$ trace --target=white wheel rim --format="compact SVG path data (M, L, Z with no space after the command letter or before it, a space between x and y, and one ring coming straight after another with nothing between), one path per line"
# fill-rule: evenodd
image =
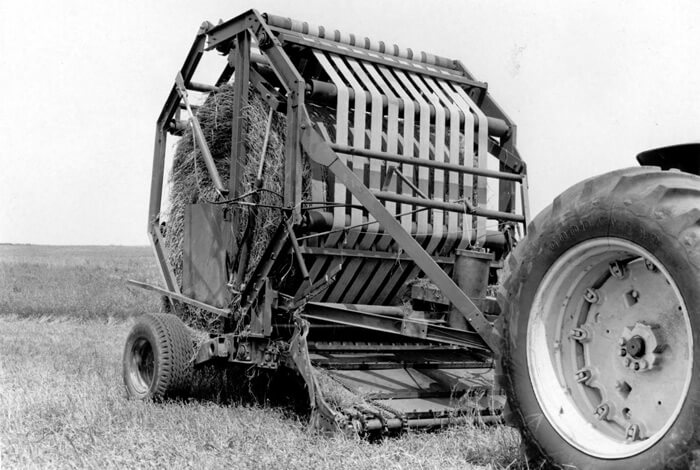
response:
M674 281L659 260L637 244L617 238L595 238L577 245L565 252L546 273L535 295L527 326L527 358L532 386L545 417L560 436L573 446L589 455L606 459L618 459L636 455L651 447L663 437L677 418L687 395L692 375L692 334L687 308Z

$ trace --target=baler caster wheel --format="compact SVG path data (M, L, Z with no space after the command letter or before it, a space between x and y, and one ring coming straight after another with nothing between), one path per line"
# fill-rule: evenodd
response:
M543 460L563 468L594 469L659 468L689 468L700 440L700 379L698 371L700 364L700 248L698 227L700 200L700 178L694 175L648 168L625 169L586 180L564 192L530 224L527 236L510 255L500 294L502 311L503 337L500 380L508 395L509 406L508 421L520 429L526 454L534 465Z
M157 400L174 396L185 391L190 387L193 368L192 362L193 342L190 332L179 318L171 314L147 314L140 317L132 328L127 338L123 358L123 377L128 397L132 398Z

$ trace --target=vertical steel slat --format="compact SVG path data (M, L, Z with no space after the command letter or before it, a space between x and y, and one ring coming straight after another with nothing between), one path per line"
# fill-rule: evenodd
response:
M396 73L406 90L419 105L420 112L419 117L419 153L418 158L430 160L430 109L429 105L423 98L418 90L413 85L407 74L401 71L397 71ZM422 166L418 168L418 177L417 186L424 194L429 195L429 169ZM417 234L428 234L428 211L421 211L416 215L417 229ZM414 175L404 173L409 179Z
M353 111L353 124L352 128L353 138L353 146L357 148L365 148L366 102L364 98L364 90L348 68L342 57L331 53L330 57L337 70L345 81L349 83L354 92ZM361 181L364 181L364 170L368 159L364 157L353 156L351 161L353 171ZM346 245L353 248L362 233L363 229L355 229L348 232ZM351 225L356 225L362 223L363 210L353 208L350 210L351 218ZM353 205L360 205L357 199L353 195L351 199Z
M460 130L460 111L448 97L444 93L441 87L431 77L424 77L426 82L449 111L449 142L446 154L442 159L454 164L459 164ZM447 228L446 241L443 248L445 252L449 252L461 236L461 230L459 226L459 214L452 212L447 212ZM455 202L459 197L459 174L455 172L446 172L448 183L448 199Z
M397 150L401 144L401 152L404 157L415 157L415 104L411 97L405 90L390 68L382 65L376 67L388 84L395 92L403 105L403 128L400 134L397 128L395 143ZM382 286L380 292L374 296L370 302L374 302L385 303L390 293L393 291L396 284L402 281L401 275L392 275ZM413 215L405 215L400 218L401 226L410 234L413 229ZM413 165L401 164L400 171L405 175L413 176ZM413 209L412 205L398 203L397 213L403 213ZM393 189L398 191L398 184ZM397 183L395 175L393 184ZM390 140L393 144L394 139Z
M429 88L419 75L410 74L415 84L433 106L435 110L434 145L432 153L434 160L444 160L445 148L445 130L446 126L445 113L445 109L435 95L434 91ZM432 255L443 240L444 224L444 217L445 211L439 210L432 210L432 229L430 242L425 250ZM445 200L444 184L445 176L444 171L435 169L433 173L433 193L430 195L433 200L441 201Z
M403 102L403 131L402 136L397 135L397 141L402 138L403 142L402 149L403 156L408 157L413 157L414 155L415 110L414 102L409 95L405 92L392 73L391 69L384 66L379 66L378 68L382 74L397 93ZM405 230L411 233L412 227L412 215L405 215L401 217L401 224ZM414 166L410 165L401 164L401 169L402 173L412 175ZM403 213L411 210L412 206L405 204L398 204L398 213Z
M477 118L478 127L477 150L476 157L478 161L478 168L487 168L488 148L488 123L485 115L481 110L461 87L450 84L450 85L467 105ZM474 205L485 206L487 197L486 188L487 182L485 177L474 177L477 194L484 201L473 201ZM484 242L486 235L486 219L482 217L476 217L477 223L475 238L476 242Z
M315 56L337 89L335 143L348 144L349 106L349 91L324 54L319 51L314 51ZM341 206L333 208L333 229L336 230L342 229L345 225L345 217L346 209ZM345 203L347 190L342 183L335 181L334 188L334 201L337 203ZM331 247L336 245L341 239L343 235L341 231L328 235L325 245ZM347 158L346 156L339 156L345 164Z
M406 73L402 71L394 71L401 84L394 84L400 90L405 90L402 97L405 106L412 101L418 103L419 109L419 118L418 141L413 140L413 146L419 147L413 149L413 154L419 158L430 159L431 154L434 155L434 149L431 140L430 115L429 104L422 97L421 92L417 90ZM429 252L433 252L441 244L442 236L435 233L435 227L430 231L428 212L423 210L414 216L416 222L415 227L407 228L408 233L415 233ZM392 276L380 295L376 300L382 303L392 301L391 296L398 291L406 280L419 274L421 269L409 268L408 272L404 272L400 275ZM417 186L424 193L429 195L429 180L430 170L419 166ZM407 178L415 181L413 167L406 165L410 172L405 168L400 169ZM409 144L403 141L404 148ZM441 125L444 125L444 117ZM405 195L407 190L402 191ZM415 108L411 111L415 113Z
M366 109L365 90L350 70L342 57L331 53L330 59L342 79L349 84L354 93L353 106L353 122L351 135L354 148L365 148ZM351 259L345 267L328 298L335 302L344 302L343 294L348 290L352 288L351 284L362 260L358 259ZM362 246L361 240L366 236L366 227L348 230L344 246L350 249L356 249ZM365 157L352 156L352 169L361 181L365 182L365 167L369 160ZM363 209L350 208L350 224L353 226L363 223ZM351 199L353 205L359 205L358 201L353 195Z
M450 87L448 83L442 80L438 80L438 83L447 97L449 97L453 102L462 112L464 116L463 130L462 133L464 140L462 148L464 152L464 161L458 162L463 165L473 165L474 153L473 154L474 132L474 118L468 104ZM460 215L462 232L462 237L457 246L458 249L466 249L471 243L473 228L473 220L471 215L466 214ZM461 189L467 189L463 197L471 197L473 185L474 184L466 184L467 180L472 183L473 179L469 176L460 174L459 178Z
M415 278L420 273L420 269L412 262L404 262L398 261L390 265L395 269L386 283L370 302L371 304L384 305L391 305L393 300L391 294L400 288L400 287L408 279Z
M365 72L358 61L349 58L347 62L361 84L370 93L370 115L369 144L369 150L382 151L383 110L382 95ZM379 261L359 258L354 258L347 267L348 274L352 276L357 273L354 281L351 277L350 284L344 297L347 302L355 303L357 298L361 295L365 286L372 290L377 284L367 283L372 281L373 274L378 265ZM378 224L366 226L365 232L359 243L360 249L369 250L376 247L378 239ZM369 159L369 189L381 189L381 170L382 162L376 159ZM369 222L374 221L374 216L368 213L367 217Z
M352 59L348 59L348 63L365 89L369 91L371 99L370 115L371 117L370 123L369 150L381 151L382 140L383 107L382 100L382 96L356 60ZM374 189L380 189L380 175L382 162L376 159L371 159L369 162L369 188ZM364 249L370 249L378 227L377 225L371 225L367 227L367 231L360 246ZM368 213L368 221L373 221L374 217Z
M387 96L387 113L386 148L382 150L391 153L397 153L398 145L398 139L399 105L398 99L384 80L375 66L369 63L365 63L364 65L371 78L376 82L384 96ZM392 213L396 214L396 203L392 201L387 201L384 206ZM394 176L387 188L389 191L396 192L397 188L397 180Z
M398 99L394 94L390 87L382 77L379 71L375 65L370 63L363 63L364 67L381 91L387 97L388 103L386 120L386 140L385 151L392 153L397 153L398 143L399 103ZM381 261L371 280L373 288L365 288L356 303L363 304L369 303L387 284L386 280L393 266L393 262ZM390 235L383 233L376 244L378 250L386 251L393 241ZM397 214L396 207L396 203L388 200L385 204L386 209L393 214ZM387 188L390 191L397 192L397 178L394 176ZM377 282L373 282L376 278Z

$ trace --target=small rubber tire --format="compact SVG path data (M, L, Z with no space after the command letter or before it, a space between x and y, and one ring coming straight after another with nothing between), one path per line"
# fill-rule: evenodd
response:
M528 460L528 468L550 467L588 469L625 469L692 468L700 441L700 306L700 178L694 175L648 167L638 167L616 171L586 180L570 188L559 196L531 222L525 237L507 259L502 283L498 295L502 311L500 319L503 339L497 377L508 398L507 422L521 430L522 448ZM527 340L530 316L536 315L534 304L540 286L545 284L549 270L568 252L592 240L612 238L631 244L653 255L674 282L686 307L691 331L687 355L693 363L688 368L689 385L686 395L678 400L679 413L670 417L666 422L669 427L651 446L636 454L619 458L602 458L594 452L582 451L583 446L572 445L556 428L539 402L533 381L539 372L530 369ZM545 350L553 348L547 339Z
M191 385L193 369L192 357L193 353L193 340L189 331L182 321L174 315L158 313L156 314L146 314L138 318L127 337L123 357L123 378L128 397L144 400L158 400L176 396L186 391Z

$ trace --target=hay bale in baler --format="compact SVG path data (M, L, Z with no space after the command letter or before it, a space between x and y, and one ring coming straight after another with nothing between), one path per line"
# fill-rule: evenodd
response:
M202 156L194 141L192 131L189 127L177 143L170 178L170 201L165 242L169 255L169 261L181 286L182 284L184 228L185 222L185 209L188 204L218 201L219 196L208 173ZM234 88L233 84L226 84L210 94L198 109L196 114L224 185L228 184L231 155L231 141L233 114ZM250 90L247 104L243 111L245 121L244 130L245 154L240 160L242 178L242 194L254 190L269 114L269 107L256 91ZM259 193L260 205L280 205L284 178L285 116L278 112L273 112L269 138L264 158L263 188L267 190ZM260 260L267 244L281 219L280 211L270 208L258 207L255 231L248 266L248 274ZM216 319L208 312L187 306L183 320L190 326L197 328L210 328ZM247 216L239 217L240 223L233 236L237 244L246 229ZM233 210L242 215L240 206L232 206Z
M170 202L165 242L169 255L169 260L179 283L182 284L185 209L188 204L216 201L220 199L207 170L202 156L193 139L192 131L188 128L177 143L170 178ZM228 184L231 156L231 136L233 117L234 85L226 84L210 94L196 114L224 185ZM244 111L245 155L242 161L242 194L254 190L263 146L269 112L269 107L257 92L250 90L248 104ZM273 112L268 144L264 157L263 188L268 190L260 193L260 203L264 205L279 205L283 202L277 194L283 193L285 154L285 116L278 112ZM254 240L251 249L247 275L260 262L268 242L281 221L280 210L258 206ZM373 408L360 394L352 392L331 378L326 371L315 368L315 375L321 388L333 407L339 410L361 403L366 407ZM190 327L194 339L205 341L217 320L210 312L184 305L185 323ZM238 381L235 377L229 377L216 369L207 368L195 374L192 393L199 395L210 389L227 388ZM240 224L234 236L237 244L246 230L247 214L240 206L232 206L232 210L239 211ZM308 162L304 162L303 199L309 200L311 174Z

